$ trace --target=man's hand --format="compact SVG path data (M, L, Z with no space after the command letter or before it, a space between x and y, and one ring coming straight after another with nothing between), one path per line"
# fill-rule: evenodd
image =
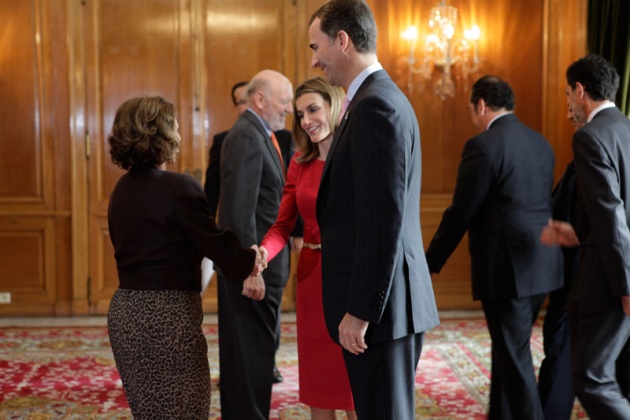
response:
M630 296L622 296L621 299L623 309L626 315L630 317Z
M369 322L355 317L347 312L338 327L340 344L349 352L355 355L362 353L368 348L364 340L365 334L369 325Z
M265 284L262 275L256 276L250 276L243 282L243 286L242 295L253 299L254 300L259 301L263 299L265 295Z
M548 225L544 227L541 233L540 238L541 243L548 246L553 246L574 247L579 245L580 243L574 230L573 226L568 223L562 221L552 220L550 218Z

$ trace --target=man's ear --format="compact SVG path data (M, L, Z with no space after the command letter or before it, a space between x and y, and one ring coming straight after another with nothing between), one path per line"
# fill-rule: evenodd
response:
M481 116L485 115L486 109L486 105L484 100L480 98L476 105L476 112Z
M585 90L584 85L579 82L576 82L576 86L574 90L575 93L577 94L578 98L583 99L585 98L586 91Z
M337 35L335 42L336 44L340 44L340 48L343 52L344 51L348 48L350 41L350 39L346 31L340 30Z
M263 109L264 95L261 91L256 91L258 92L254 92L251 98L251 102L255 108L261 110Z

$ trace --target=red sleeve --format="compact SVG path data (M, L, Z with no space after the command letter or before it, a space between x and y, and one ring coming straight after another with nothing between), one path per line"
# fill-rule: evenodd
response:
M269 230L263 239L261 246L263 246L269 251L268 260L270 260L276 256L288 242L289 237L293 229L297 219L298 211L296 200L296 185L302 165L295 160L299 153L296 153L290 163L284 188L278 215L274 224Z

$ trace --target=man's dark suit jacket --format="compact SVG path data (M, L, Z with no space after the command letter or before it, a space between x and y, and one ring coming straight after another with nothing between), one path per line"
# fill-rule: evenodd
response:
M620 306L620 296L630 295L630 234L628 228L630 220L630 140L630 120L616 108L608 108L599 112L591 121L573 135L573 145L576 176L577 204L574 214L574 227L581 244L577 274L569 298L569 308L570 312L587 313L607 311Z
M212 214L216 215L219 202L220 188L220 171L221 149L225 138L229 130L215 134L212 145L209 151L209 162L206 173L204 189ZM291 132L287 130L280 130L275 132L276 138L279 144L285 165L287 169L291 159L295 153L294 144ZM303 237L303 223L302 218L298 217L295 228L291 236L298 237Z
M243 244L260 244L264 236L276 220L285 182L284 171L277 153L260 121L252 111L247 110L239 118L226 136L222 146L220 167L221 191L219 198L221 213L218 223L219 227L228 228L235 232ZM267 285L283 287L288 279L288 269L289 259L288 248L284 248L269 264L263 276Z
M430 271L438 273L459 243L464 234L468 230L472 269L473 299L507 299L524 297L547 293L562 286L562 261L560 248L550 248L541 244L539 239L540 233L551 217L551 193L553 185L553 170L555 162L552 148L542 136L521 123L514 114L506 114L493 122L489 129L474 137L465 144L452 203L445 211L439 227L426 253Z
M424 255L420 222L421 158L420 134L414 111L406 98L395 85L385 71L379 70L371 75L362 83L336 133L325 165L317 200L317 216L322 236L323 303L326 322L330 336L338 343L338 326L346 312L356 317L370 322L366 336L366 343L390 341L411 334L426 331L439 323L431 281Z

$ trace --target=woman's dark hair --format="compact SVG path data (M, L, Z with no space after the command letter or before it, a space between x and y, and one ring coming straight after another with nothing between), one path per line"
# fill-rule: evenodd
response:
M116 111L111 133L108 138L112 162L121 168L126 170L135 166L155 166L165 163L173 163L178 153L180 138L175 128L175 106L157 95L152 97L138 97L127 100Z

